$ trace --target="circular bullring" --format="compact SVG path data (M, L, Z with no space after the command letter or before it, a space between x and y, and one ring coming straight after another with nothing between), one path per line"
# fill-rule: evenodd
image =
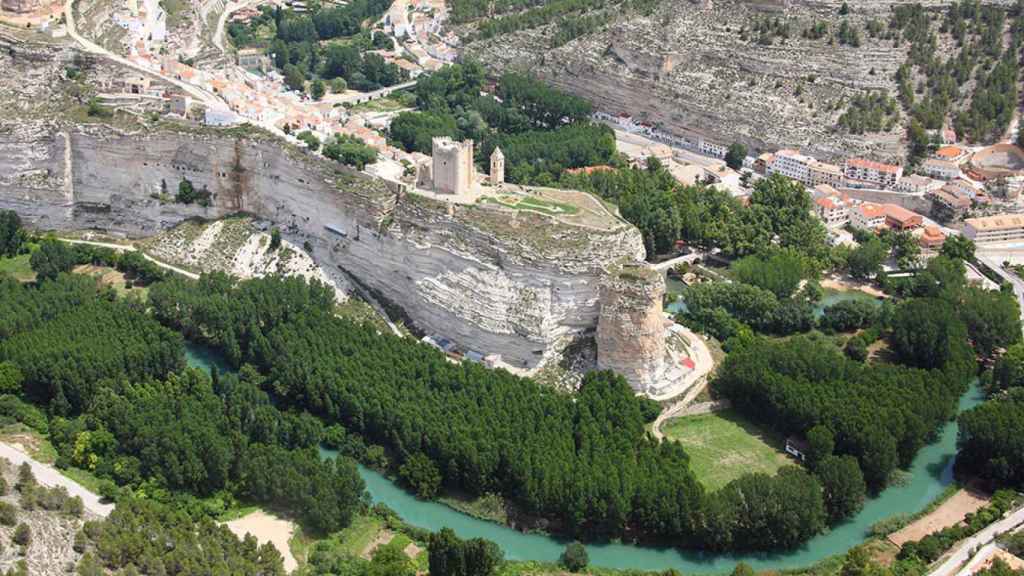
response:
M972 170L985 179L997 178L1015 175L1024 174L1024 150L1012 144L997 144L980 150L973 155L970 162Z

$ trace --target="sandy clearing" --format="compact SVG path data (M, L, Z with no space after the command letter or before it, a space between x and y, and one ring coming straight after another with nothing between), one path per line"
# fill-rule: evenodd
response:
M917 541L929 534L950 526L960 523L968 513L972 513L989 503L990 496L968 489L961 489L932 512L889 536L889 540L899 546L909 541Z
M821 280L820 284L822 288L831 289L841 291L860 291L878 298L888 298L889 296L874 286L870 283L843 276L844 277L831 277Z
M282 555L285 572L291 572L297 568L297 562L291 552L289 541L294 533L295 527L294 523L269 514L261 510L257 510L241 518L224 523L230 530L240 538L244 538L246 534L252 534L260 544L270 541Z

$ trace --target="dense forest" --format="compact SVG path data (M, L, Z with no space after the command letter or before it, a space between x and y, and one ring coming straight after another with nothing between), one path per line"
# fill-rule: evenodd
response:
M362 28L364 20L375 21L389 8L390 2L386 0L354 0L345 4L327 5L317 2L311 3L312 10L306 14L279 7L261 6L261 14L247 24L231 23L227 29L234 44L239 47L263 46L284 76L286 84L293 90L304 91L307 80L312 80L311 93L318 98L324 95L324 80L338 93L348 87L368 91L400 83L407 78L406 73L394 63L388 62L373 50L393 50L393 41L383 34L374 34Z
M624 168L613 171L596 171L590 174L563 174L559 186L589 191L618 205L622 216L641 231L649 257L674 250L675 241L682 238L692 245L706 249L718 248L728 257L740 257L756 253L775 242L781 247L791 249L803 257L802 265L820 270L829 267L829 248L825 227L811 212L811 198L802 185L779 175L760 180L754 187L747 208L725 191L703 186L683 186L655 159L649 159L647 168Z
M548 185L553 184L565 169L612 163L617 157L613 133L609 128L590 122L591 106L584 100L559 91L534 78L516 73L507 73L499 79L495 94L482 94L486 76L480 63L468 62L451 66L419 79L415 88L418 111L399 113L391 123L389 136L392 142L406 150L430 154L432 138L442 136L477 141L477 163L485 165L495 147L500 146L506 158L506 179L514 183Z
M100 290L92 278L63 274L33 284L20 284L7 277L0 278L0 334L0 368L5 391L44 407L51 420L41 419L14 398L4 399L4 411L48 432L58 454L58 465L75 465L123 487L142 489L164 501L176 501L188 508L196 504L194 497L239 498L287 508L314 531L333 531L344 527L361 504L363 485L351 460L322 461L316 450L324 431L321 422L307 413L279 411L260 388L263 379L253 370L211 379L198 371L184 369L184 349L182 336L160 325L137 301L118 299L112 290Z
M656 404L636 397L622 377L606 372L589 373L574 398L527 380L472 364L453 365L436 350L331 316L330 291L297 279L266 279L235 282L215 274L193 283L172 279L151 288L150 298L155 316L190 337L199 338L224 351L234 364L250 363L268 376L262 387L273 392L281 404L310 411L388 449L393 468L418 493L432 494L441 486L474 495L492 492L511 498L529 512L555 519L561 531L588 537L633 535L642 539L660 538L677 545L727 549L792 548L823 528L829 516L822 487L815 476L795 469L775 477L744 477L712 495L705 494L690 472L686 455L677 444L654 442L643 429L657 411ZM743 496L752 489L764 496L753 503ZM801 506L781 506L797 500Z
M909 284L909 296L895 306L850 302L829 306L817 324L827 332L865 329L848 340L845 356L830 339L820 335L800 336L781 341L760 338L754 332L779 332L779 311L799 308L803 333L816 325L801 295L779 299L772 291L743 283L698 285L686 291L687 319L700 328L730 339L726 347L731 349L712 386L745 414L782 434L810 438L824 434L837 455L855 457L870 489L883 489L895 469L906 465L942 424L954 416L958 399L975 369L975 354L988 356L1021 340L1020 314L1014 296L1006 291L988 291L966 285L962 261L938 255ZM970 431L981 426L965 414L961 442L979 447L968 461L979 462L993 455L991 448L981 449L990 436ZM865 364L866 345L884 336L897 364L876 362ZM1016 374L1013 368L1002 368L1002 374ZM886 427L871 426L870 422L886 422ZM782 295L790 291L791 283L786 283Z

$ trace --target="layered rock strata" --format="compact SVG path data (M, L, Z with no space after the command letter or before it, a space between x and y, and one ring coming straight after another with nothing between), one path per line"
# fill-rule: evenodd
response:
M285 237L299 246L308 241L319 266L340 269L398 307L421 331L446 336L465 350L500 354L511 366L531 368L574 335L593 331L599 323L599 283L612 262L642 260L644 251L638 230L610 215L604 228L572 225L549 216L485 205L457 207L405 192L382 181L340 169L337 165L253 132L172 131L121 133L102 126L56 127L0 127L0 209L13 208L36 227L58 230L92 228L134 237L150 236L190 218L214 219L238 212L250 213L280 225ZM168 200L184 178L212 193L211 206L183 205Z
M601 311L597 331L597 363L599 368L612 370L623 374L635 389L642 392L651 391L658 383L665 370L666 347L665 340L665 319L662 309L662 301L666 287L663 275L645 264L627 263L615 267L602 279L600 290L600 305Z

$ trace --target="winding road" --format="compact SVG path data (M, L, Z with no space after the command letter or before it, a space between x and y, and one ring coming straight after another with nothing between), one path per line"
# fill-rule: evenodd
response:
M71 496L78 496L82 499L85 509L92 513L102 517L108 516L114 508L114 505L101 502L100 497L87 489L77 482L63 475L53 466L37 461L23 451L12 445L4 442L0 442L0 457L5 458L17 467L26 462L29 464L37 481L43 486L50 487L63 486Z
M968 576L972 573L971 569L973 564L970 560L985 551L985 547L991 545L996 537L1000 534L1011 531L1024 524L1024 506L1015 510L1006 517L982 530L973 536L964 540L952 554L937 567L929 573L929 576Z
M78 34L74 17L74 10L73 5L75 0L65 0L64 13L68 35L86 52L102 56L124 66L144 74L157 77L181 89L198 100L208 104L224 104L219 98L211 93L201 88L162 74L137 64L117 55L85 38Z

